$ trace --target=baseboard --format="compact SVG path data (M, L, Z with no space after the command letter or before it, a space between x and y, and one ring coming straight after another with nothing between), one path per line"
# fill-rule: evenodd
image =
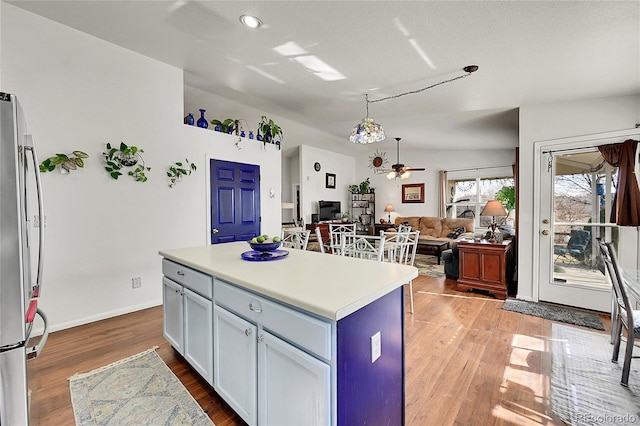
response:
M162 300L154 301L138 305L130 306L120 309L105 312L95 315L78 319L64 323L53 325L49 327L49 333L54 332L102 320L146 309L157 306L162 305ZM42 335L45 327L42 326L34 328L31 334L31 337L36 337Z

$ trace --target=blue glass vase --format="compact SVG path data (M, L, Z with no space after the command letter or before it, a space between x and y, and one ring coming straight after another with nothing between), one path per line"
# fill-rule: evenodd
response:
M249 139L252 139L250 140L254 139L254 135L252 131L249 131Z
M263 140L262 135L259 134L261 133L258 133L256 138L258 141L262 141Z
M240 135L241 137L245 137L246 135L245 136L245 131L243 130L241 130Z
M215 131L217 132L221 132L222 130L222 126L220 124L216 124L214 128Z
M194 124L194 117L192 113L189 113L186 118L186 122L185 124L193 126Z
M201 116L200 117L197 121L197 126L203 128L208 128L208 122L206 118L204 117L205 109L200 109Z

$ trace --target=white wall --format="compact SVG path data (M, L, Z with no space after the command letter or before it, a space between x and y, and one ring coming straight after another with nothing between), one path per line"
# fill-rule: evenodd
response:
M2 90L16 94L21 102L42 159L55 154L79 149L89 153L85 168L64 176L57 171L43 175L47 243L41 306L47 314L54 330L68 327L160 304L162 300L160 249L207 244L207 157L260 165L262 174L261 197L262 231L274 235L280 228L281 159L279 153L272 144L265 151L260 143L242 142L242 150L238 151L231 136L183 125L183 88L182 71L1 2L1 16ZM114 182L105 171L101 154L107 142L117 144L121 141L145 149L144 160L152 169L147 183L138 183L125 176ZM198 171L170 189L165 171L172 162L183 160L185 156L198 165ZM142 289L131 289L132 277L142 277ZM269 187L276 188L276 197L268 198Z
M534 238L533 207L534 181L526 177L534 176L534 142L576 136L595 134L635 128L636 123L640 123L640 96L626 96L561 103L523 106L520 109L520 187L519 210L520 214L519 231L519 266L518 297L529 299L534 298L532 277L534 265L532 261L534 254L532 249ZM621 229L619 250L625 259L638 259L638 248L640 244L638 237L638 229L625 227Z
M305 223L311 223L311 213L318 213L318 200L335 201L340 201L343 212L349 212L348 195L347 187L355 182L355 161L353 157L309 146L304 145L300 146L300 155L301 197L302 213ZM332 173L336 175L336 189L326 189L326 173ZM321 169L318 173L314 169L315 162L320 162Z
M503 150L443 151L421 150L401 150L400 154L401 162L410 167L423 167L427 169L422 172L412 172L411 177L405 180L388 180L385 174L374 174L373 169L369 168L370 157L376 150L385 152L389 163L386 168L396 161L395 147L386 141L379 144L372 144L368 152L364 153L356 159L357 173L356 184L370 177L371 186L375 188L376 200L376 214L374 219L377 223L381 218L388 219L388 214L383 211L387 204L392 204L395 211L391 215L392 222L397 216L439 216L439 196L438 171L443 170L452 170L501 166L509 166L515 163L515 149ZM425 183L425 203L402 203L402 184Z

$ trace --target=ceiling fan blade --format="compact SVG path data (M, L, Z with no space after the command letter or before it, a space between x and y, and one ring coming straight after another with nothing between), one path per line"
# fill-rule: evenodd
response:
M423 168L418 168L406 167L405 166L404 171L424 171L427 169Z

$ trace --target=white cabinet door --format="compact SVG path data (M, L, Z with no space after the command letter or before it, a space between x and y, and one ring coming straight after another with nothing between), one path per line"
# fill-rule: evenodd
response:
M184 354L183 343L183 307L182 286L164 277L163 280L163 335L179 353Z
M184 291L184 319L185 323L184 342L184 354L185 358L202 376L209 384L213 385L213 339L212 330L213 326L212 305L212 301L205 298L185 288Z
M262 330L259 337L258 373L259 387L258 397L259 417L259 424L264 425L294 426L305 425L327 425L331 423L330 374L330 366L267 332Z
M256 371L257 357L256 326L219 306L215 304L214 309L214 367L215 389L236 412L244 420L250 425L254 425L258 422L256 418L257 406L257 375Z

